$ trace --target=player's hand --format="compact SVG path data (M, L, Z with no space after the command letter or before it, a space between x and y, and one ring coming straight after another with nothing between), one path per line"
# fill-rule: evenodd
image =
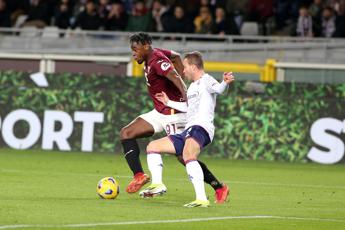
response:
M157 99L165 105L167 105L167 104L169 100L169 98L163 90L161 93L157 93L155 96Z
M226 72L223 74L223 78L224 82L226 82L228 84L232 83L235 79L235 77L234 77L232 72Z

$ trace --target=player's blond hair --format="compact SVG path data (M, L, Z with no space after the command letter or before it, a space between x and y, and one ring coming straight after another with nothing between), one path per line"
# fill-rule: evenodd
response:
M198 69L202 70L204 69L204 65L202 55L201 53L197 51L192 51L194 52L190 52L185 54L184 59L187 59L188 63L191 64L195 65Z

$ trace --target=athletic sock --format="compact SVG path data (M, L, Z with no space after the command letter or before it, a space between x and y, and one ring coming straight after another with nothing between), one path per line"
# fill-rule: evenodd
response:
M122 140L121 143L123 147L125 157L128 164L134 175L135 175L138 173L143 173L143 169L139 158L140 150L136 140L134 139L125 139L127 140Z
M191 161L186 163L186 170L190 180L191 180L192 184L193 184L196 195L196 199L199 200L207 200L204 184L204 177L202 169L199 163L195 160L196 161Z
M204 176L204 182L211 185L214 190L216 190L223 187L222 183L217 180L217 179L207 167L203 162L199 161L198 161L202 169Z
M161 155L162 154L149 152L147 154L147 161L148 167L151 173L152 184L160 184L164 183L162 181L163 163Z

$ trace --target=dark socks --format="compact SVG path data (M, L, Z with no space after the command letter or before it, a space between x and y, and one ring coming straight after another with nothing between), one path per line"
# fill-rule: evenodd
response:
M143 169L139 158L140 150L136 140L134 139L128 139L126 140L122 140L121 143L123 147L125 157L129 166L132 171L134 175L138 173L143 172Z
M204 163L200 161L198 161L203 171L204 177L204 182L211 185L212 186L214 190L221 188L222 188L222 185L215 177L210 171Z

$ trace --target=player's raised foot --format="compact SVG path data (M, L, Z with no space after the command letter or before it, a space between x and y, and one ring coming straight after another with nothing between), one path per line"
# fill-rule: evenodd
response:
M196 200L192 202L184 205L184 207L192 208L195 207L209 207L210 202L207 199L206 201L202 200Z
M127 193L134 193L140 190L144 185L150 181L150 177L147 175L143 173L137 173L127 187L126 190Z
M167 190L166 186L163 184L152 184L146 188L139 193L140 196L144 198L152 197L160 195L163 195Z
M223 184L222 188L217 189L215 193L215 203L217 204L221 204L225 203L228 199L228 198L230 191L229 187L225 184Z

